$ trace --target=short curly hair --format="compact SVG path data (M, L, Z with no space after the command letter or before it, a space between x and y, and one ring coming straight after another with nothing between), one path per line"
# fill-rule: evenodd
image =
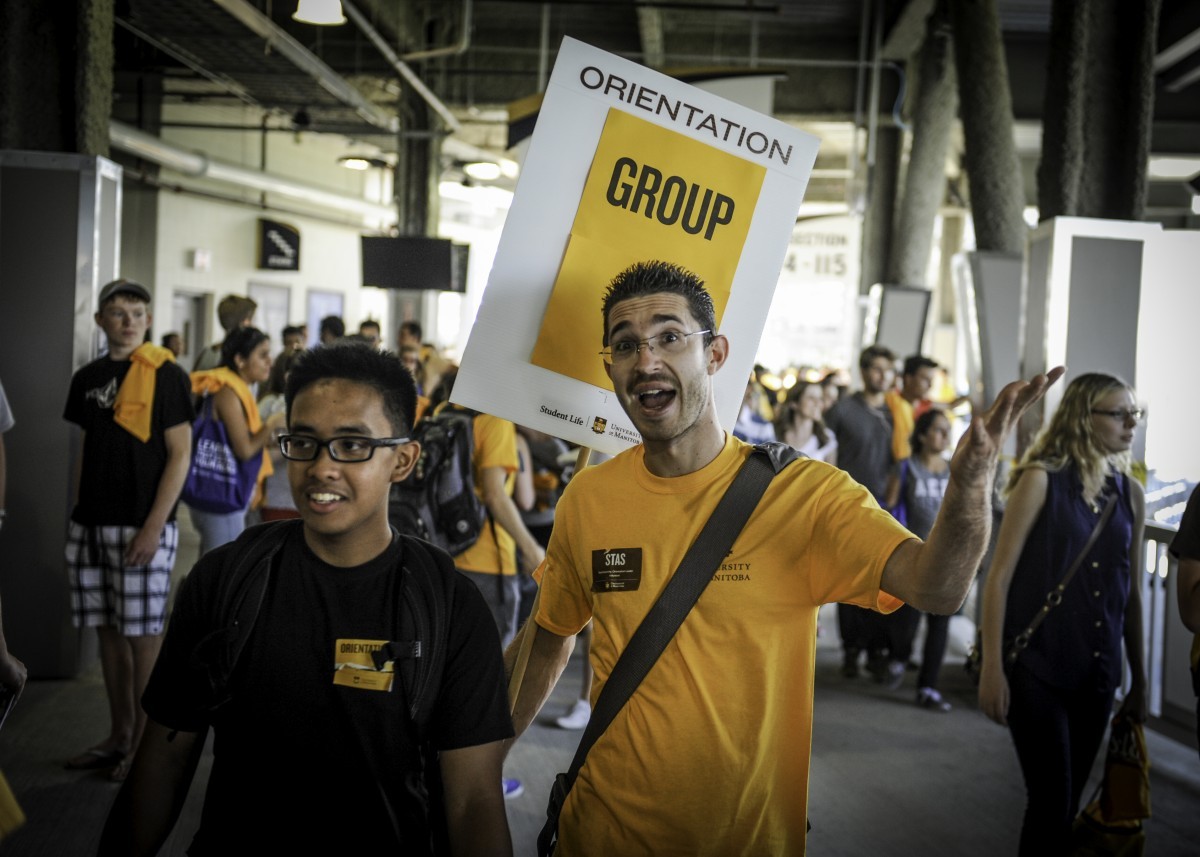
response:
M296 396L310 385L326 379L339 379L361 384L373 388L380 394L385 412L397 437L411 435L416 404L416 389L412 376L398 357L388 351L380 351L363 343L344 343L305 351L292 366L286 382L285 401L289 421Z
M715 337L717 325L713 301L702 280L694 273L678 265L663 261L644 261L636 263L617 274L610 283L603 298L603 345L609 345L609 321L612 308L621 301L652 294L665 293L678 295L687 301L690 312L700 325L700 329L711 331L703 337L706 346Z

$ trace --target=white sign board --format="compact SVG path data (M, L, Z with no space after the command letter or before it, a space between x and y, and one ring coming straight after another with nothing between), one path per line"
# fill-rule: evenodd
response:
M613 455L640 440L603 374L601 301L609 280L633 262L658 259L676 264L700 274L713 296L720 332L731 340L731 358L714 380L718 412L727 429L734 423L818 145L817 139L781 122L628 61L568 38L560 49L479 312L464 352L453 401Z

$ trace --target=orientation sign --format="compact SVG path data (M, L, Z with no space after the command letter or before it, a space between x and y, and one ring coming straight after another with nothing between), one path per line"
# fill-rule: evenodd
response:
M621 408L602 366L602 297L611 278L637 261L662 260L680 265L701 276L713 297L720 331L730 338L730 359L714 379L719 416L728 429L735 420L817 148L817 139L781 122L568 37L560 49L474 327L466 347L454 391L454 401L613 455L640 440Z

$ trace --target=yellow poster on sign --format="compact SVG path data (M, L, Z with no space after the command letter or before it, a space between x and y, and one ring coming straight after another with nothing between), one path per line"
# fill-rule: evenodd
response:
M530 360L533 364L599 387L612 389L599 356L601 302L608 283L618 273L638 261L664 260L691 270L704 281L712 297L719 326L766 172L765 168L622 111L610 108L577 210L567 246Z

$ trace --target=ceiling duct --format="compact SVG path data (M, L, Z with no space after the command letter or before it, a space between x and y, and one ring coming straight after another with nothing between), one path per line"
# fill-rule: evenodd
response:
M109 120L110 138L113 147L190 177L210 179L281 196L391 225L398 220L397 212L391 207L335 193L298 182L291 179L214 160L203 154L177 146L118 121Z

